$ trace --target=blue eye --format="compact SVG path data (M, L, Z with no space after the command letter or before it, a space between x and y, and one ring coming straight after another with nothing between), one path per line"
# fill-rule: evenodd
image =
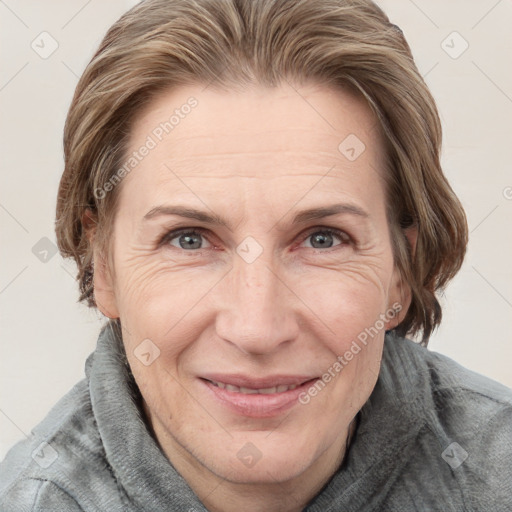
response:
M170 245L178 249L189 251L196 251L213 247L200 228L188 229L184 229L172 231L166 234L162 240L162 244ZM351 239L345 232L330 228L325 228L321 229L317 228L310 232L303 240L301 245L308 248L319 249L329 249L341 245L345 245L350 243Z
M306 244L309 240L309 244L307 247L318 249L329 248L349 242L349 237L344 233L340 231L332 229L323 229L312 232L308 235L304 241Z
M209 246L209 242L203 236L200 232L196 231L182 231L180 232L173 232L168 234L166 238L166 242L174 247L180 248L186 250L192 250L203 249ZM206 247L204 244L207 243Z

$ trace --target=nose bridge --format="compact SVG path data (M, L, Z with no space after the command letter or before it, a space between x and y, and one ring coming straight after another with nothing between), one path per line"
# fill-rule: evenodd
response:
M256 260L249 263L242 257L235 256L232 272L224 287L223 294L227 294L222 301L223 308L218 312L216 326L218 335L225 340L235 345L244 352L261 354L273 351L281 344L294 339L298 334L297 326L293 311L293 301L290 293L281 281L268 254L259 256Z
M234 276L234 289L236 293L236 304L238 304L238 311L242 313L246 316L250 316L251 311L274 317L273 312L273 303L277 301L279 293L278 286L279 282L274 272L271 271L267 262L262 257L260 261L256 261L250 264L243 261L238 261L236 265L236 272ZM266 321L270 319L265 316Z

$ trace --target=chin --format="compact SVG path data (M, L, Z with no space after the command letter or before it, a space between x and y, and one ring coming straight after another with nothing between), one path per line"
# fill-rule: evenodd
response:
M234 483L261 484L283 482L297 478L313 464L320 456L322 452L320 446L313 446L310 440L299 440L296 436L266 432L251 432L233 436L226 447L219 443L216 449L205 453L203 457L196 453L196 457L201 460L203 465L223 479Z

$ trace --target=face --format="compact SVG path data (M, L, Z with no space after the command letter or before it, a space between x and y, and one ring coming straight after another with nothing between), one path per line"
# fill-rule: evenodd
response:
M145 403L146 414L164 451L178 468L191 468L237 482L286 482L341 454L349 424L370 395L378 375L385 330L397 324L398 316L390 313L390 308L402 303L400 280L394 266L385 206L385 189L381 171L384 155L376 120L362 100L346 91L312 84L296 90L287 85L272 89L254 87L241 92L227 92L190 85L161 95L135 120L127 159L136 152L137 163L122 181L109 258L111 265L95 273L95 292L98 305L107 316L120 318L127 355Z

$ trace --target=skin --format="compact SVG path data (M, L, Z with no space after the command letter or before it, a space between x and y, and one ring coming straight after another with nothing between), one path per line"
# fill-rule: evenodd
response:
M408 293L395 268L385 210L385 191L380 169L385 156L374 116L362 99L347 91L313 83L293 88L287 84L271 89L254 86L238 93L191 85L162 93L137 118L132 129L129 153L140 147L155 128L193 95L199 103L122 181L109 257L95 251L95 295L99 309L108 317L121 319L127 356L144 401L148 423L165 454L210 511L299 511L317 494L341 464L353 419L373 391L379 370L385 330L396 326L408 307ZM237 414L211 399L199 377L206 372L237 373L258 377L277 374L322 375L365 329L397 302L404 308L306 405L296 404L286 412L270 418L252 418ZM144 220L145 215L159 205L182 205L220 216L228 226L217 225L173 215L161 215ZM365 216L346 212L293 225L295 213L336 203L350 204L365 212ZM181 248L179 235L159 241L177 228L203 228L199 236L200 249ZM355 134L367 147L355 161L349 161L337 148L349 134ZM151 339L161 354L147 367L133 353L144 339ZM235 250L250 235L264 250L252 263L246 262ZM242 464L236 453L250 441L262 456L252 468ZM327 247L314 247L315 237L329 227L344 232L327 239Z

